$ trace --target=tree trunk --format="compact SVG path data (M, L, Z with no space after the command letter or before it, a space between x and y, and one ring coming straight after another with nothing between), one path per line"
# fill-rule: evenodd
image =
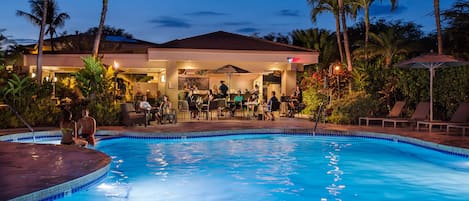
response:
M350 49L349 44L347 31L346 18L344 8L344 1L342 0L338 0L339 4L339 14L341 18L343 31L344 45L345 52L347 63L347 67L348 71L352 71L352 65Z
M103 0L103 4L100 21L97 33L96 34L93 48L92 57L96 59L98 55L100 42L101 37L105 21L107 10L108 4L108 0Z
M51 51L54 52L55 51L53 37L53 33L52 32L48 34L50 34L50 39Z
M441 28L440 17L439 0L434 0L434 11L436 26L437 30L437 34L438 50L438 54L443 54L443 48L442 35Z
M336 35L338 47L340 58L341 63L345 62L344 61L344 56L341 37L340 35L341 33L340 25L339 14L336 15L333 16L335 16L336 24Z
M40 85L42 82L42 59L43 51L44 35L46 23L47 13L48 4L48 0L44 0L43 3L43 10L40 29L40 33L38 41L38 45L37 64L36 71L37 81Z
M368 67L368 52L369 34L370 25L369 16L369 6L367 6L363 9L365 9L365 19L364 17L365 25L365 45L364 43L365 59L366 64Z

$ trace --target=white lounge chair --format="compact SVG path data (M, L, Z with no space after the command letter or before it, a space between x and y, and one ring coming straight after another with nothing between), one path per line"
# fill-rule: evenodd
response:
M429 102L420 102L416 107L415 111L414 112L411 117L411 118L406 119L400 118L387 118L383 119L382 123L382 127L385 127L386 123L393 123L394 128L396 128L398 123L410 123L415 122L420 120L424 120L428 119L429 115L430 106Z
M369 122L372 121L382 121L387 118L397 118L400 116L405 105L405 101L397 101L386 117L359 117L359 127L361 124L362 120L364 120L366 124L366 126L369 126Z
M431 132L434 125L435 126L440 126L440 130L441 129L450 125L459 126L465 126L465 125L469 126L469 103L460 103L459 107L457 109L450 120L451 121L437 121L439 120L431 121L417 121L417 131L419 130L420 126L421 125L426 126L428 127L428 131ZM465 130L464 128L463 131Z

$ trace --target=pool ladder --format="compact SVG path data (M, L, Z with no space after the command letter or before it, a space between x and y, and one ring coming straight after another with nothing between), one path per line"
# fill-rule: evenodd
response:
M24 125L26 125L31 132L32 133L33 141L34 143L35 141L35 137L34 130L22 117L14 108L7 104L0 104L0 108L8 108L13 112L14 112L17 117L22 121Z
M313 132L313 134L316 134L317 127L318 123L320 120L321 114L323 114L324 106L324 105L322 102L319 107L319 108L316 118L314 127Z

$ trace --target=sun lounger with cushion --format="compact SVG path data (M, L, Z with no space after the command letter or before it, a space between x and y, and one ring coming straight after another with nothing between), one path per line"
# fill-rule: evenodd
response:
M461 103L455 112L450 120L451 121L417 121L417 130L419 130L420 126L420 125L428 127L428 131L431 132L433 126L440 126L440 129L449 125L456 125L460 126L469 125L469 103Z
M451 128L462 129L462 136L465 136L466 132L466 130L469 130L469 125L460 125L450 124L445 128L447 128L446 132L449 133L451 129Z
M359 125L361 125L362 120L364 120L366 124L366 126L369 126L369 122L372 121L382 121L386 118L396 118L400 116L402 112L402 110L405 104L405 101L397 101L392 108L389 113L386 117L359 117Z
M413 114L410 119L394 118L387 118L383 119L382 123L382 127L385 127L386 123L393 123L394 128L396 128L398 123L410 123L415 122L420 120L424 120L428 119L429 115L430 106L429 102L420 102L417 106Z

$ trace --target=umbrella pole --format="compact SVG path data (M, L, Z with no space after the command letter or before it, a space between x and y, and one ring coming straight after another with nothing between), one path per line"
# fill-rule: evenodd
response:
M429 100L430 104L430 109L429 120L432 121L433 121L433 82L434 72L434 68L432 67L429 68L430 72L430 102Z

